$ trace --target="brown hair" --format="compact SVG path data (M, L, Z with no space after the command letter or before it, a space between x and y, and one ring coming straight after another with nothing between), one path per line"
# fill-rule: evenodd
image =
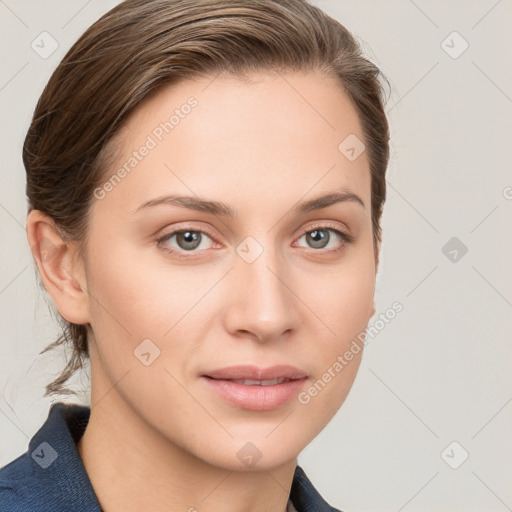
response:
M27 193L30 209L38 209L51 218L65 240L77 241L82 247L86 240L89 211L95 189L102 181L108 169L115 135L134 108L161 86L196 77L206 77L225 72L241 77L247 72L264 70L319 71L337 78L358 112L370 165L373 240L377 255L380 247L381 237L380 220L386 196L385 176L389 155L389 129L383 105L383 88L380 78L386 80L378 68L365 57L357 41L345 27L305 0L149 0L126 0L108 12L90 27L69 50L52 75L38 102L23 146L23 160L27 175ZM68 392L63 386L88 356L87 326L69 323L59 316L63 329L62 335L42 352L61 344L72 342L72 355L60 376L46 386L46 395Z

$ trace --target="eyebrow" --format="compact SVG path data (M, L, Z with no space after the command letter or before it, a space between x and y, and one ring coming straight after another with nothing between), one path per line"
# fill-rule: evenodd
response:
M229 206L221 202L208 200L195 196L166 195L145 202L131 212L134 214L151 207L165 204L167 205L176 206L224 217L236 217L237 212ZM310 200L296 204L291 211L296 214L303 214L328 207L337 203L346 202L354 202L366 209L365 205L361 198L354 193L344 189L342 192L335 192Z

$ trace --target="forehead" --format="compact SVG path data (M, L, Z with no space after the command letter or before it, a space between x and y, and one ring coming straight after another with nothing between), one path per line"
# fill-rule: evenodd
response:
M310 191L312 195L342 187L351 190L363 198L368 207L370 203L370 177L367 156L364 150L357 159L349 160L344 152L344 141L363 141L363 135L356 110L336 79L316 73L256 73L244 81L232 76L205 77L163 87L140 104L130 116L119 133L119 148L115 163L106 177L124 166L123 179L108 195L109 201L124 201L131 210L143 202L166 193L182 193L220 197L227 203L231 197L234 206L269 200L275 203L276 196L298 200ZM139 153L144 146L150 149Z

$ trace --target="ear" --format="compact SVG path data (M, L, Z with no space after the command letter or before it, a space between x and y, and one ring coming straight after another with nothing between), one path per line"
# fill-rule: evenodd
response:
M28 215L26 227L28 242L37 265L41 278L46 289L62 317L69 322L76 324L87 324L90 320L88 293L85 284L85 273L82 259L78 255L78 246L76 242L68 242L64 241L53 220L39 210L31 210Z

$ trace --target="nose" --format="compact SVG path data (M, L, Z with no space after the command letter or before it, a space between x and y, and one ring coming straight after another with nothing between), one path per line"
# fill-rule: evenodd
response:
M301 302L293 289L292 277L289 269L284 261L269 250L265 249L256 259L250 263L242 257L237 257L230 278L229 300L225 318L226 327L229 332L236 336L252 337L260 342L266 342L275 341L296 331L299 323L298 306Z

